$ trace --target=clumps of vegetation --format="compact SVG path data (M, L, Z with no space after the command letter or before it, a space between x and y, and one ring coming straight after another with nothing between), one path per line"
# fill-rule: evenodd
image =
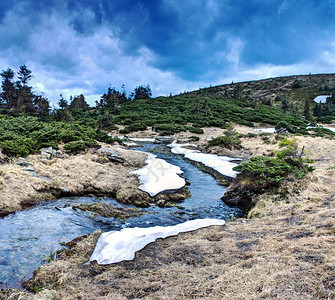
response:
M50 250L49 255L43 259L41 261L42 264L47 264L55 260L57 256L57 251Z
M8 156L26 156L32 153L37 152L42 148L51 147L55 149L59 149L59 143L65 143L64 149L72 153L76 153L88 147L99 147L98 141L99 141L111 144L115 142L121 142L120 140L109 136L105 131L76 123L54 122L45 122L39 121L37 117L27 116L15 117L1 116L0 114L0 146L2 149L2 153Z
M190 126L189 128L188 126L188 130L192 133L199 134L203 134L204 132L202 128Z
M146 211L134 208L126 209L128 208L118 208L111 205L105 202L100 202L96 203L75 205L71 207L74 209L78 209L92 213L94 214L92 215L98 215L110 218L116 218L122 220L124 220L131 217L137 217L142 215L146 213Z
M299 152L298 145L296 137L291 139L285 138L279 143L279 146L282 150L276 152L276 157L272 158L263 156L259 156L251 158L250 161L244 162L234 168L235 171L241 172L242 178L248 178L252 181L260 185L264 188L272 186L278 186L290 175L292 175L298 179L302 179L307 173L313 171L313 167L308 164L313 163L313 161L304 154L304 148Z
M145 124L141 123L134 123L132 124L131 124L127 126L123 129L122 128L119 132L122 134L127 134L131 132L138 131L142 131L147 129L147 126Z
M228 205L233 206L237 206L248 212L257 202L258 198L257 196L271 190L275 193L280 193L284 181L288 180L292 181L296 181L303 178L308 173L313 171L314 167L309 164L314 162L306 156L303 148L299 150L296 138L289 139L285 137L279 144L280 150L276 152L276 157L257 156L252 158L248 161L242 163L234 168L235 171L240 172L221 199Z
M213 140L208 141L208 145L211 146L222 146L229 149L241 149L241 144L242 142L239 137L238 133L234 130L232 126L230 125L227 130L222 134L224 135L211 139Z

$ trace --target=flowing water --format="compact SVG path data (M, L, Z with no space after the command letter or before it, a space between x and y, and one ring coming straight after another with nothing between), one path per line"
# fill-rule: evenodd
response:
M32 272L39 267L51 252L62 247L60 243L69 241L78 236L98 230L108 231L113 230L118 230L125 227L146 227L158 225L173 225L190 219L203 218L229 219L232 215L241 216L243 212L238 209L228 207L220 199L226 188L218 184L212 176L201 171L180 156L172 154L168 148L162 145L144 144L139 150L153 153L171 163L180 167L184 172L183 176L192 184L188 187L192 196L179 204L185 209L175 207L169 208L161 208L154 206L145 209L148 213L138 217L130 218L124 221L112 218L98 217L86 212L72 209L73 205L103 201L118 207L133 207L129 205L123 205L110 198L78 197L64 198L37 205L28 210L15 213L0 219L0 288L19 287L22 280L27 280L32 276Z

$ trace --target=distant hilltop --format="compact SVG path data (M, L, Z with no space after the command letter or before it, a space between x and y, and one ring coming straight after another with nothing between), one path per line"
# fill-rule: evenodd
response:
M273 104L278 103L281 99L286 98L291 101L295 102L306 98L310 101L314 100L314 98L320 95L330 95L335 89L335 73L330 74L300 75L284 76L252 81L248 81L228 84L205 88L190 92L189 94L202 94L221 96L228 98L242 99L246 98L251 99L257 99L264 103L265 102Z

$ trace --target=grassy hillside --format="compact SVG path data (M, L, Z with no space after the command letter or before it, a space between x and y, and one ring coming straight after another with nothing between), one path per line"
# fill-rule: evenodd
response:
M74 152L81 150L88 146L96 146L93 139L110 143L115 141L108 136L106 131L117 129L116 125L120 126L119 134L127 134L131 132L149 129L157 131L162 135L170 135L183 131L189 131L196 134L202 133L204 127L214 127L227 128L230 122L252 127L264 124L283 127L294 133L308 134L306 127L311 124L315 125L317 121L331 122L335 117L335 98L329 103L319 107L317 116L313 117L312 112L316 105L313 101L316 95L331 94L335 89L335 74L323 74L319 75L295 76L272 78L263 80L228 84L199 90L174 96L143 99L128 100L119 105L117 99L112 99L113 107L104 106L82 109L60 109L55 113L49 115L42 123L41 118L21 116L16 118L0 115L0 146L4 155L22 156L38 151L41 147L52 146L57 149L59 143L68 143L67 148ZM332 134L321 129L316 135Z
M254 99L259 100L262 102L268 103L272 102L273 105L279 105L281 104L280 100L286 98L294 102L294 103L302 105L307 95L310 102L318 95L326 95L331 94L331 92L335 87L335 74L319 74L315 75L299 75L280 77L270 78L261 80L227 84L214 87L207 88L192 92L190 94L195 95L200 93L203 94L219 96L224 97L227 92L230 97L238 97L237 89L240 88L240 98L245 99Z
M274 125L281 121L300 127L305 128L307 124L319 120L312 117L312 111L315 106L313 100L317 95L331 94L335 87L335 74L323 74L321 75L312 75L281 77L255 81L228 84L214 87L206 88L191 92L169 97L160 97L153 99L140 99L122 104L120 112L115 118L115 123L127 125L123 133L144 129L148 126L170 133L177 132L190 129L184 125L191 125L195 127L216 126L224 128L227 122L232 122L253 127L257 123L264 123ZM309 106L310 118L306 119L306 98ZM330 121L335 116L333 112L333 116L329 115L325 120Z

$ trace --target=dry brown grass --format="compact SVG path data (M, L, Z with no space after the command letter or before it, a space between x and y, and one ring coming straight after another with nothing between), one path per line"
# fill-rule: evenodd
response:
M41 267L27 285L32 289L41 289L36 295L20 294L30 299L82 299L335 299L335 170L330 166L335 166L334 141L317 138L299 137L300 144L313 152L316 168L315 173L298 182L287 182L280 191L279 195L264 194L249 215L251 219L228 222L226 226L215 226L156 241L137 253L134 260L105 266L94 265L84 266L94 248L99 232L82 239L74 248L64 253L61 259ZM256 146L250 146L251 152L260 150ZM264 147L260 139L258 147Z
M13 163L11 164L0 165L0 187L1 191L0 198L0 214L6 214L30 206L37 203L49 200L55 197L50 193L56 190L60 186L67 188L72 195L90 194L88 193L115 194L122 190L124 201L128 197L135 193L140 193L137 189L138 183L137 177L128 173L143 166L146 156L144 153L117 148L125 160L125 164L114 164L105 159L106 162L97 154L92 151L88 153L73 156L65 155L48 161L42 160L39 155L32 155L27 158L33 165L36 172L41 175L47 178L48 180L37 178L32 175Z

